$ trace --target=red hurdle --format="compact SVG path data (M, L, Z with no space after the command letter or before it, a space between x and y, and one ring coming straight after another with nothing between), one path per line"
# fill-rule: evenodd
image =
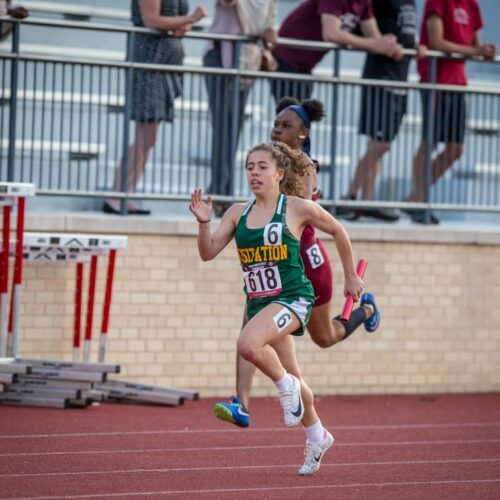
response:
M114 273L116 254L116 250L112 249L109 254L106 287L103 309L101 330L98 355L98 362L103 363L104 364L107 344L107 337L109 322L110 311L112 292Z
M3 206L3 220L2 243L2 252L0 262L0 357L5 357L7 353L7 320L8 316L7 312L8 304L8 280L9 264L10 226L11 206L7 204Z
M19 332L19 315L21 299L22 281L25 202L26 197L35 195L35 184L26 183L0 182L0 203L3 207L2 250L0 257L0 357L9 356L17 357ZM13 278L12 297L9 311L8 308L8 287L10 244L10 230L12 206L17 203L17 223L16 240L14 252L15 260Z
M104 360L109 322L116 253L118 249L127 248L127 237L113 235L50 233L34 233L30 232L24 234L23 244L17 247L22 249L21 254L24 260L42 262L76 263L76 286L74 296L74 315L72 341L73 345L73 361L79 361L82 355L85 362L90 362L92 333L94 318L98 260L99 256L109 255L107 279L103 307L103 318L101 330L101 338L99 346L99 359ZM81 338L83 326L84 292L84 263L90 261L90 267L85 316L85 325L83 347L81 343ZM21 276L18 269L16 276Z
M23 257L23 245L25 213L25 198L21 197L18 201L17 210L17 223L16 240L15 257L12 290L9 319L8 336L7 349L9 354L16 358L18 353L19 339L19 319L21 299L22 287Z
M80 350L81 328L82 295L83 289L83 263L78 261L76 268L75 302L74 323L73 348L73 360L78 361L80 358Z
M83 360L89 362L90 360L93 320L96 282L97 272L97 261L98 257L96 255L92 255L91 259L90 270L88 294L87 311L85 330L85 336L83 354Z

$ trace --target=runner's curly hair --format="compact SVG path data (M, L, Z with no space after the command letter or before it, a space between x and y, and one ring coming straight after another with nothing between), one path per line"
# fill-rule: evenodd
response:
M325 115L325 111L324 106L322 102L316 99L307 99L300 101L294 97L284 96L278 103L275 109L275 114L278 115L282 111L292 105L298 105L302 107L305 111L309 118L311 122L318 122L322 120Z
M307 170L310 164L310 160L308 156L301 151L294 150L282 142L273 142L271 143L263 143L255 146L248 152L245 164L247 163L250 155L256 151L264 151L268 152L279 167L284 169L285 174L280 183L280 191L287 195L296 196L301 198L305 198L303 183L298 178L309 174Z

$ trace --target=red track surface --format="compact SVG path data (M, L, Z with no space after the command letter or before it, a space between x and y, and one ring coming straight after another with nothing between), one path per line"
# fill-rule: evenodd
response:
M278 402L271 398L254 399L252 403L252 428L240 429L218 420L210 413L213 400L187 401L184 406L172 408L107 404L83 410L58 410L11 407L0 407L0 498L119 498L288 499L403 499L500 499L500 394L467 394L469 395L320 397L316 406L325 425L335 437L336 443L324 457L321 469L314 477L300 477L297 472L303 460L304 434L300 429L285 429Z

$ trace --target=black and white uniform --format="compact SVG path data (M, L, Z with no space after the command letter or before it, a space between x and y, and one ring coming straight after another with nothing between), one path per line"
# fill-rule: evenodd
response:
M394 89L383 87L362 87L359 133L370 136L374 140L382 142L391 142L396 136L403 117L406 111L406 91L402 89ZM414 0L373 0L374 16L382 34L394 34L401 45L405 48L415 48L415 39L417 14ZM377 79L400 81L406 81L410 63L410 57L405 57L400 61L376 54L367 54L362 77L368 79Z

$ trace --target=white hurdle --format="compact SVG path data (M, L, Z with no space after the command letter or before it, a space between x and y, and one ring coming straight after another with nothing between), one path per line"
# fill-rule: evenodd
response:
M3 208L2 251L0 258L0 358L10 355L18 348L17 342L19 327L19 317L22 289L22 273L23 257L22 259L25 209L25 198L35 196L35 185L30 183L0 182L0 204ZM9 256L10 250L9 245L11 208L17 203L17 227L15 249L15 260L13 278L12 296L10 313L8 309L8 286ZM13 344L8 347L8 331L17 332L11 338Z
M84 407L98 401L145 403L172 406L182 405L186 399L196 400L200 397L196 391L150 385L118 380L109 380L108 375L120 373L120 366L105 363L116 254L117 250L127 248L127 237L82 234L24 233L21 216L21 229L16 240L9 241L10 211L4 218L3 240L0 246L5 250L0 257L1 268L0 289L4 295L1 300L4 337L2 346L9 345L8 358L0 356L0 404L8 404L53 407ZM18 355L20 289L13 293L11 320L7 329L7 284L9 254L15 262L15 285L21 285L22 260L49 264L76 263L75 302L73 332L73 360L69 361L23 358ZM98 258L108 254L108 262L99 342L97 363L90 363ZM88 292L83 349L81 351L83 278L84 264L89 262Z
M97 278L97 267L98 257L104 255L109 251L108 265L101 332L99 342L99 362L104 362L106 350L106 342L109 320L116 255L117 250L127 248L127 236L76 234L70 234L26 233L24 240L25 258L36 261L59 262L74 261L77 265L75 295L75 313L73 339L73 361L80 361L81 329L82 293L83 281L83 264L90 259L90 268L84 342L83 349L83 361L90 362L96 282Z
M32 359L25 359L18 356L18 331L13 331L11 345L16 347L10 358L0 358L0 373L3 378L0 384L0 404L9 404L53 407L63 407L72 406L85 407L95 401L102 401L104 397L102 392L94 390L94 384L106 382L108 373L120 373L120 366L101 363L90 363L92 329L97 271L97 259L101 256L110 255L103 313L106 317L106 334L109 321L113 274L117 249L127 248L127 237L84 234L24 233L18 254L19 242L6 239L1 243L2 248L6 248L11 257L35 263L75 263L80 280L76 283L78 303L74 313L78 312L78 321L75 313L75 330L73 334L74 354L75 360L71 361ZM86 322L84 361L79 361L80 325L80 317L82 309L82 296L83 265L89 261L92 267L89 280L89 296Z

